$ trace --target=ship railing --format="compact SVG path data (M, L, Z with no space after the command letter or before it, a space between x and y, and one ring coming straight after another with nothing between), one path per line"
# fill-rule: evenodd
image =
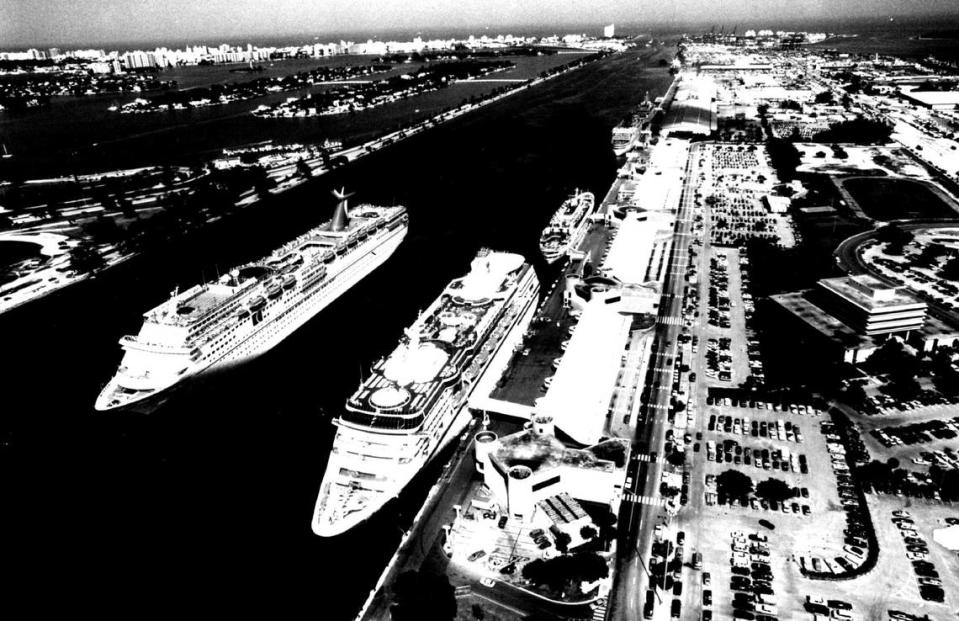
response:
M191 353L192 348L186 347L182 345L173 345L155 342L145 341L135 336L129 335L124 335L120 341L121 345L143 350L160 351L167 353L180 353L187 355Z

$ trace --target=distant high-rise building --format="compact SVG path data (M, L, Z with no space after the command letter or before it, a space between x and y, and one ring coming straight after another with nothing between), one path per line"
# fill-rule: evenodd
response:
M615 24L612 24L605 26L603 32L603 36L607 38L613 38L615 35Z
M53 47L48 49L49 58L53 59L61 56L61 52L60 48Z
M126 69L134 69L151 68L155 66L155 55L151 52L134 51L132 52L126 52L123 56L124 65Z

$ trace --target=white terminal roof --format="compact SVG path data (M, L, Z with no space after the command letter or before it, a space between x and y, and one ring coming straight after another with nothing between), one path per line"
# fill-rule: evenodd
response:
M943 91L919 91L903 87L901 90L906 96L930 106L954 106L959 105L959 90Z
M672 211L678 207L682 186L682 179L690 147L690 141L670 138L657 145L651 152L651 157L645 174L635 181L634 190L634 203L640 208L652 211Z
M607 274L614 277L627 284L640 284L646 281L647 270L658 239L666 240L671 236L674 218L671 214L659 213L641 213L629 212L621 223L603 266ZM664 249L667 255L664 260L668 260L668 246Z
M618 313L601 299L594 299L587 304L566 349L549 390L536 407L537 413L552 415L556 427L580 443L595 444L602 436L607 413L620 370L622 353L628 337L632 316Z

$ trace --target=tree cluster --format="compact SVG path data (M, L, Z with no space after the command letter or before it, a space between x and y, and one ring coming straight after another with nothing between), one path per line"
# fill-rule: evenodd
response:
M536 559L525 565L523 569L523 576L537 586L547 586L554 590L568 592L571 586L583 581L591 582L608 576L609 569L604 558L593 552L582 552L577 554L559 556L551 559Z

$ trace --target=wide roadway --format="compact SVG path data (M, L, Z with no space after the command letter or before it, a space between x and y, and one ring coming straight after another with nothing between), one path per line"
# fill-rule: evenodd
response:
M643 423L638 425L633 442L633 457L627 470L634 483L627 490L647 498L658 498L663 466L660 459L643 462L634 459L637 454L654 452L662 458L673 382L674 363L678 347L677 339L682 325L682 306L689 246L691 238L694 175L691 171L692 164L698 156L698 145L693 144L689 154L670 256L660 304L657 330L650 361L651 377L648 394L644 392L645 413ZM619 535L616 573L607 608L606 619L640 619L648 580L646 561L650 552L654 527L668 518L662 506L623 500L618 521ZM659 590L657 605L663 605L665 599Z

